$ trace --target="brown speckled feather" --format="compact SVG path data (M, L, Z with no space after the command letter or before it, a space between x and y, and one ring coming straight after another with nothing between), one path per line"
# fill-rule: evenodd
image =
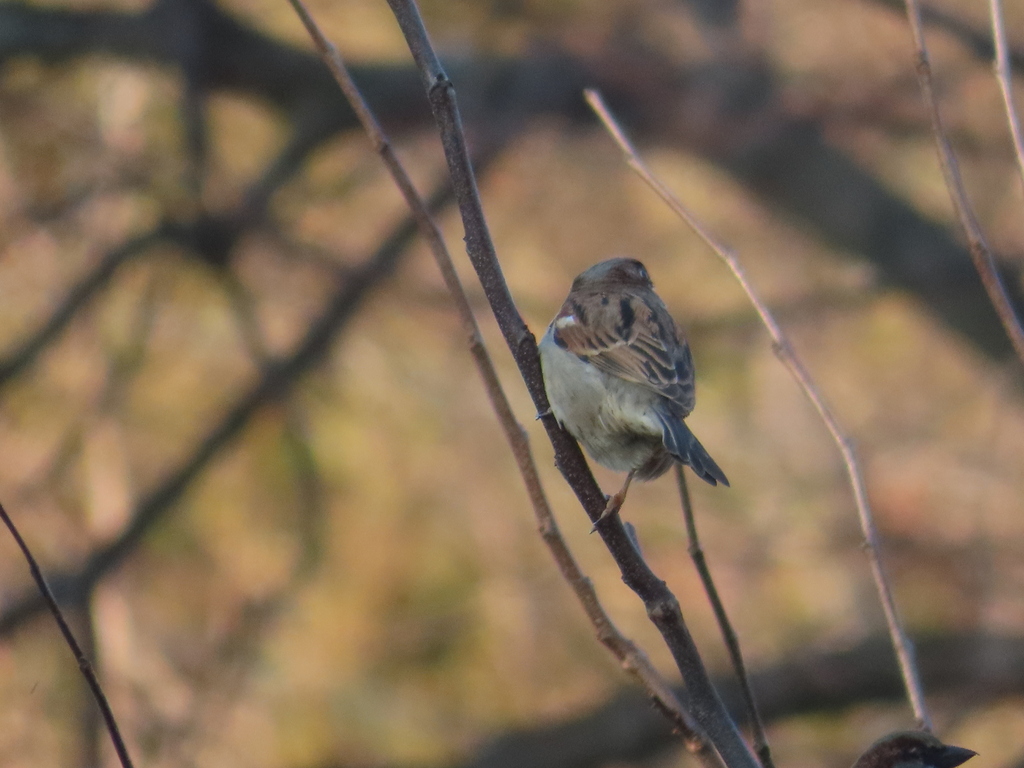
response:
M596 461L613 470L630 472L629 477L647 481L663 474L676 462L691 467L697 476L712 485L729 485L724 473L684 422L695 404L693 357L679 329L656 292L646 268L638 260L619 257L599 262L577 276L564 303L539 344L545 386L554 416L583 446Z
M692 411L695 403L694 368L691 353L677 325L662 301L651 289L634 289L627 292L620 291L611 296L605 291L582 292L572 296L564 303L554 322L555 340L557 344L609 374L648 388L667 398L679 409L677 416L684 417Z

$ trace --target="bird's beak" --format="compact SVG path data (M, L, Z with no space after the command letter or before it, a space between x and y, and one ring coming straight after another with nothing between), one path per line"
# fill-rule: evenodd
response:
M972 750L966 748L955 746L946 746L942 753L934 763L935 768L956 768L977 754Z

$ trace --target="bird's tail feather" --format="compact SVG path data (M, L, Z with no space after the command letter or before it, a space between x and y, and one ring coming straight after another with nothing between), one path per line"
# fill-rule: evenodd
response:
M662 418L664 446L677 461L691 467L699 477L714 486L721 484L729 487L729 483L724 473L681 419L669 416Z

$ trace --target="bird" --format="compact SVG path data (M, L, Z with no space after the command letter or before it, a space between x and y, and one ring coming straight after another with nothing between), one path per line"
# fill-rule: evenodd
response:
M854 762L853 768L955 768L977 754L974 750L945 744L929 732L916 730L894 732L878 740Z
M686 338L654 288L646 267L635 258L615 257L595 264L575 277L568 295L539 344L543 379L552 414L597 463L615 471L628 472L622 488L611 496L594 526L621 509L632 479L651 480L661 476L676 463L687 465L708 484L729 486L729 480L683 421L695 406L694 362Z

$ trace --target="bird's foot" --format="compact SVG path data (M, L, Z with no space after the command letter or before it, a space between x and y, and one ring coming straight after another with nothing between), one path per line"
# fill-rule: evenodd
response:
M620 511L625 499L625 487L611 496L606 496L606 505L598 519L594 522L590 532L592 533L596 531L599 524L608 518Z

